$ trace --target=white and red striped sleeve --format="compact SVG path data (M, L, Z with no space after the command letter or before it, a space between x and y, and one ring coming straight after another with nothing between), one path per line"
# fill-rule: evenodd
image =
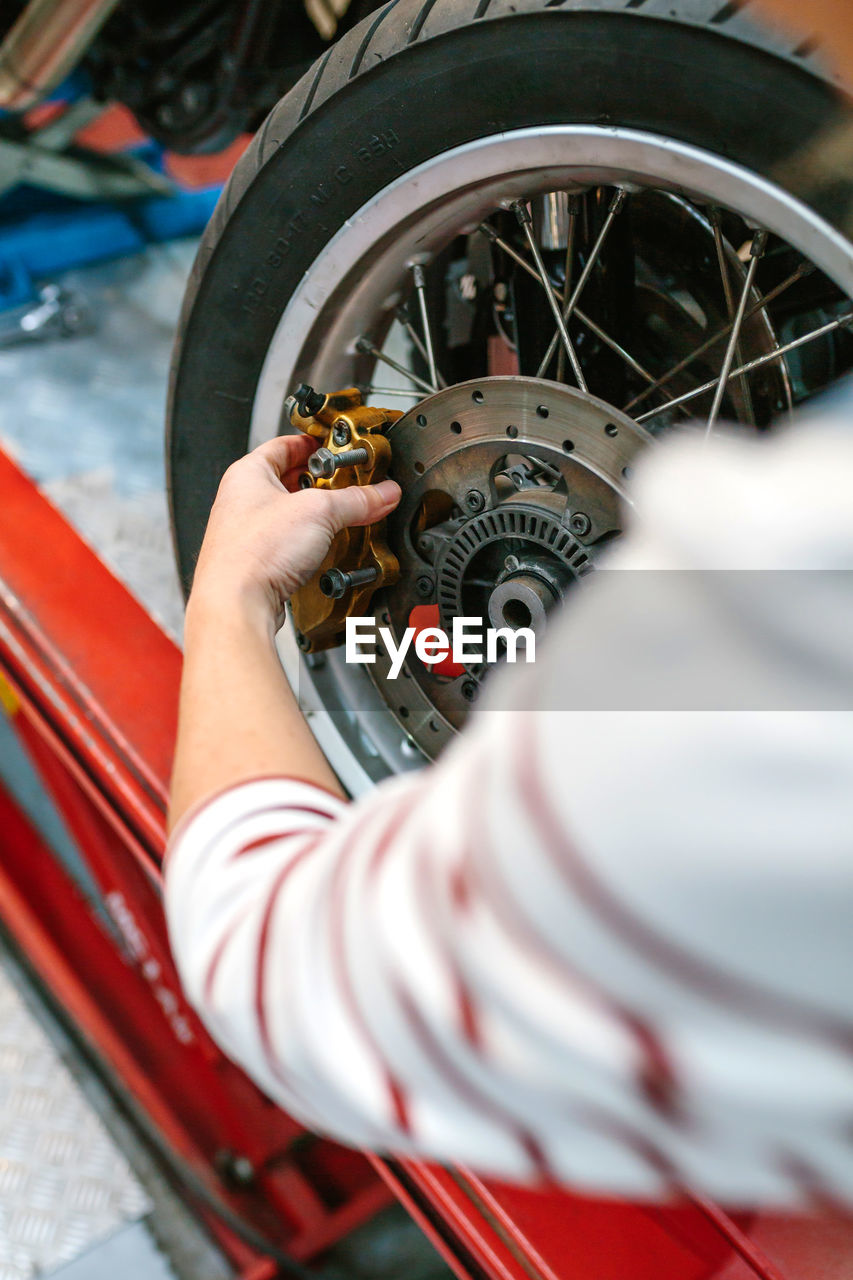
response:
M265 1091L306 1124L355 1145L452 1161L517 1180L546 1176L596 1193L658 1199L678 1182L731 1204L792 1204L814 1196L853 1200L853 931L849 926L853 888L853 650L853 521L838 452L853 474L853 440L806 428L770 449L728 443L703 452L687 443L663 455L638 483L645 521L553 627L534 668L501 681L486 707L435 767L386 783L349 806L304 782L273 778L244 783L204 804L175 834L168 863L165 900L176 962L190 998L213 1034ZM752 564L757 574L822 567L834 574L795 575L796 603L770 579L731 579L750 536L771 549ZM708 676L726 661L764 681L755 704ZM660 706L661 673L672 678L679 698ZM786 516L795 493L801 522L798 542ZM724 510L726 518L709 553L708 526ZM814 667L830 673L817 692L809 684Z

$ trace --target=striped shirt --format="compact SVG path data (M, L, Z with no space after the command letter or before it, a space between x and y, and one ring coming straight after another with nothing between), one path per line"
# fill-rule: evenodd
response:
M661 448L638 470L631 530L551 622L534 665L495 674L483 707L435 766L387 781L353 804L295 778L249 780L205 802L179 824L171 842L166 875L166 906L173 949L186 992L215 1039L264 1091L309 1127L360 1147L462 1163L513 1180L551 1179L590 1192L656 1200L683 1183L730 1205L795 1205L813 1197L853 1200L853 440L840 422L816 419L772 440L680 440Z

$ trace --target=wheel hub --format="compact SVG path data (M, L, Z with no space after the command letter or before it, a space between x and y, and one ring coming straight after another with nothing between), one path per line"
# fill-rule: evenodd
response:
M549 610L563 597L573 582L593 565L589 554L562 520L560 510L548 510L549 493L544 491L538 499L512 495L476 517L446 524L457 526L441 554L437 570L437 598L442 628L450 632L454 616L487 617L492 627L529 627L543 634Z
M594 565L601 548L621 531L625 482L634 457L651 439L644 430L606 402L562 384L522 377L495 377L459 384L426 398L389 430L393 461L391 473L403 488L403 500L389 521L388 540L400 562L400 581L387 595L383 619L399 640L406 628L424 618L423 605L432 606L432 624L450 632L454 616L482 618L483 628L530 627L540 636L547 628L548 613ZM411 653L401 678L390 680L390 659L378 650L376 663L368 669L376 688L409 739L427 756L433 757L465 719L489 670L482 662L428 669Z

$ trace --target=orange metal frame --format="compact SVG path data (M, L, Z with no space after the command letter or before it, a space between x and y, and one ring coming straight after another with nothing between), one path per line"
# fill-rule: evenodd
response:
M276 1276L283 1268L282 1256L308 1263L397 1195L459 1276L512 1280L843 1280L853 1258L853 1225L829 1207L797 1220L763 1213L731 1215L695 1196L661 1208L595 1201L555 1188L530 1190L485 1183L467 1171L365 1156L309 1134L262 1095L213 1044L183 999L169 953L160 899L159 869L165 840L165 815L180 671L180 651L10 459L0 453L0 700L79 850L95 895L45 842L9 793L0 789L0 918L53 1000L182 1179L186 1193L245 1279Z

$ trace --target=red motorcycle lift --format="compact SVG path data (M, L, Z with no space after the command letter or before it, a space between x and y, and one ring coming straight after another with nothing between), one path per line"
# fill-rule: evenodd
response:
M552 1188L525 1190L484 1182L467 1171L362 1155L310 1134L267 1100L213 1044L183 999L169 953L160 898L160 870L180 668L180 651L11 460L0 453L0 702L83 856L88 875L84 883L48 846L9 792L0 788L0 921L111 1086L131 1111L242 1278L260 1280L285 1272L284 1257L308 1264L397 1196L459 1276L485 1280L842 1280L853 1256L853 1224L829 1204L807 1219L760 1213L731 1215L686 1191L681 1202L658 1208L596 1201Z

